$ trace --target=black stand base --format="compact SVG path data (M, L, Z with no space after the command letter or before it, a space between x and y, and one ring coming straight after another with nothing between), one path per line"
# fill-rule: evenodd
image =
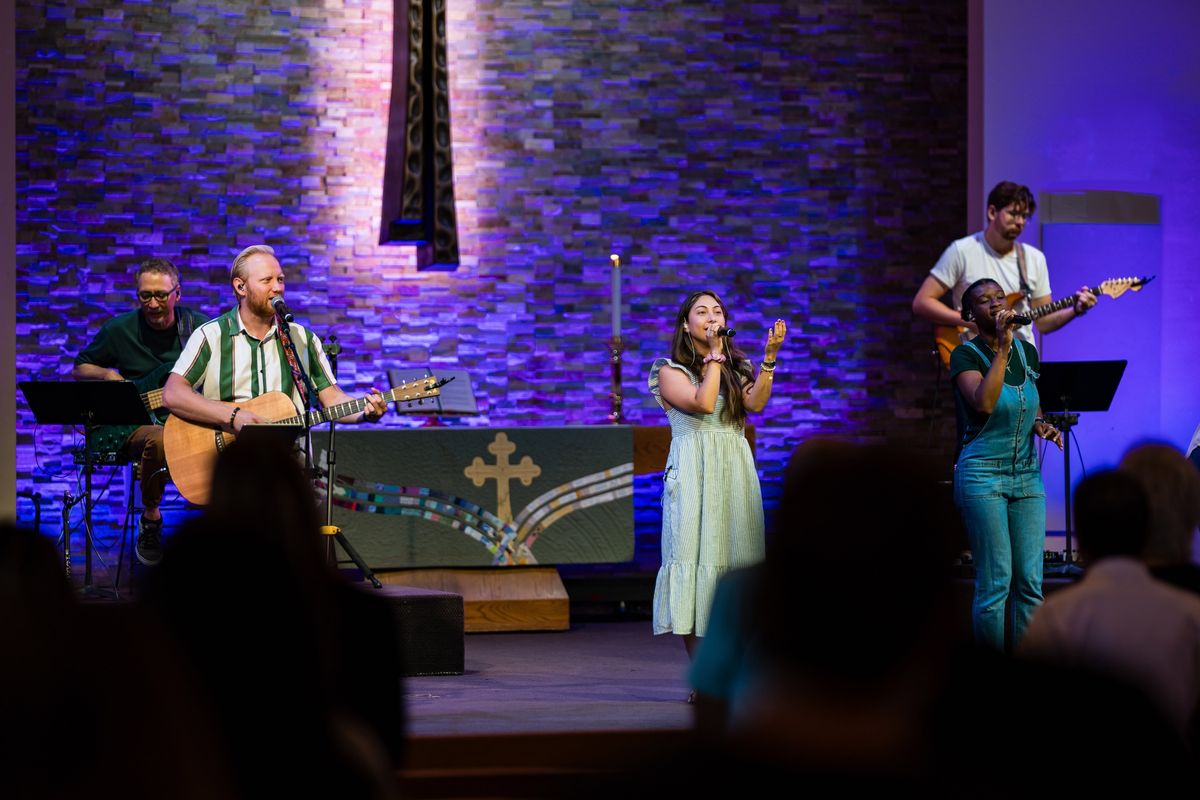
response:
M335 564L336 560L332 545L335 541L350 558L366 580L370 582L375 589L382 589L383 585L355 548L351 545L339 528L332 525L322 526L322 533L329 537L327 547L327 556L330 564Z

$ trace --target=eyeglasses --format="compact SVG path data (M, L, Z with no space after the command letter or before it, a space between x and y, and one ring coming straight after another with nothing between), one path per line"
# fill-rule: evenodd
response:
M171 295L178 289L178 284L167 291L160 291L156 292L142 291L137 292L138 299L142 304L147 304L156 299L160 303L165 303Z

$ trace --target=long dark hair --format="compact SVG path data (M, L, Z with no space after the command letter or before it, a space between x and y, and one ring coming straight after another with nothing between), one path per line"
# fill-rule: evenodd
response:
M721 365L721 388L726 398L721 417L723 421L743 426L747 417L742 390L745 385L753 381L753 368L746 356L734 343L732 339L726 339L726 361ZM676 317L671 349L671 359L687 367L697 375L701 374L703 362L693 343L690 332L685 329L691 309L702 295L712 296L721 308L725 317L726 327L730 324L730 316L725 304L717 293L707 289L693 291L682 303Z

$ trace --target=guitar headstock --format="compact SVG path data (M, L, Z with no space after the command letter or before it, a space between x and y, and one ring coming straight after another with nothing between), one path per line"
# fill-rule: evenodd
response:
M427 398L435 397L441 394L440 388L448 383L448 379L439 379L435 376L429 376L415 381L407 382L393 388L388 394L387 399L399 403L406 402L410 403L422 401Z
M1135 292L1140 291L1143 286L1153 280L1156 276L1143 277L1130 277L1104 280L1095 290L1095 294L1103 294L1115 299L1130 290Z

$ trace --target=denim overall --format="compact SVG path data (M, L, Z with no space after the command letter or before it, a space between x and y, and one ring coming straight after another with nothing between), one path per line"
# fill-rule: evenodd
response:
M1020 387L1004 383L996 405L980 432L964 445L955 467L954 496L966 527L976 567L976 580L972 616L976 643L1004 651L1006 601L1012 620L1012 646L1019 642L1035 609L1042 602L1042 575L1046 509L1044 488L1032 434L1040 399L1034 380L1039 376L1028 367L1022 346L1014 341L1013 348L1026 378ZM964 345L972 348L990 365L991 359L971 340Z

